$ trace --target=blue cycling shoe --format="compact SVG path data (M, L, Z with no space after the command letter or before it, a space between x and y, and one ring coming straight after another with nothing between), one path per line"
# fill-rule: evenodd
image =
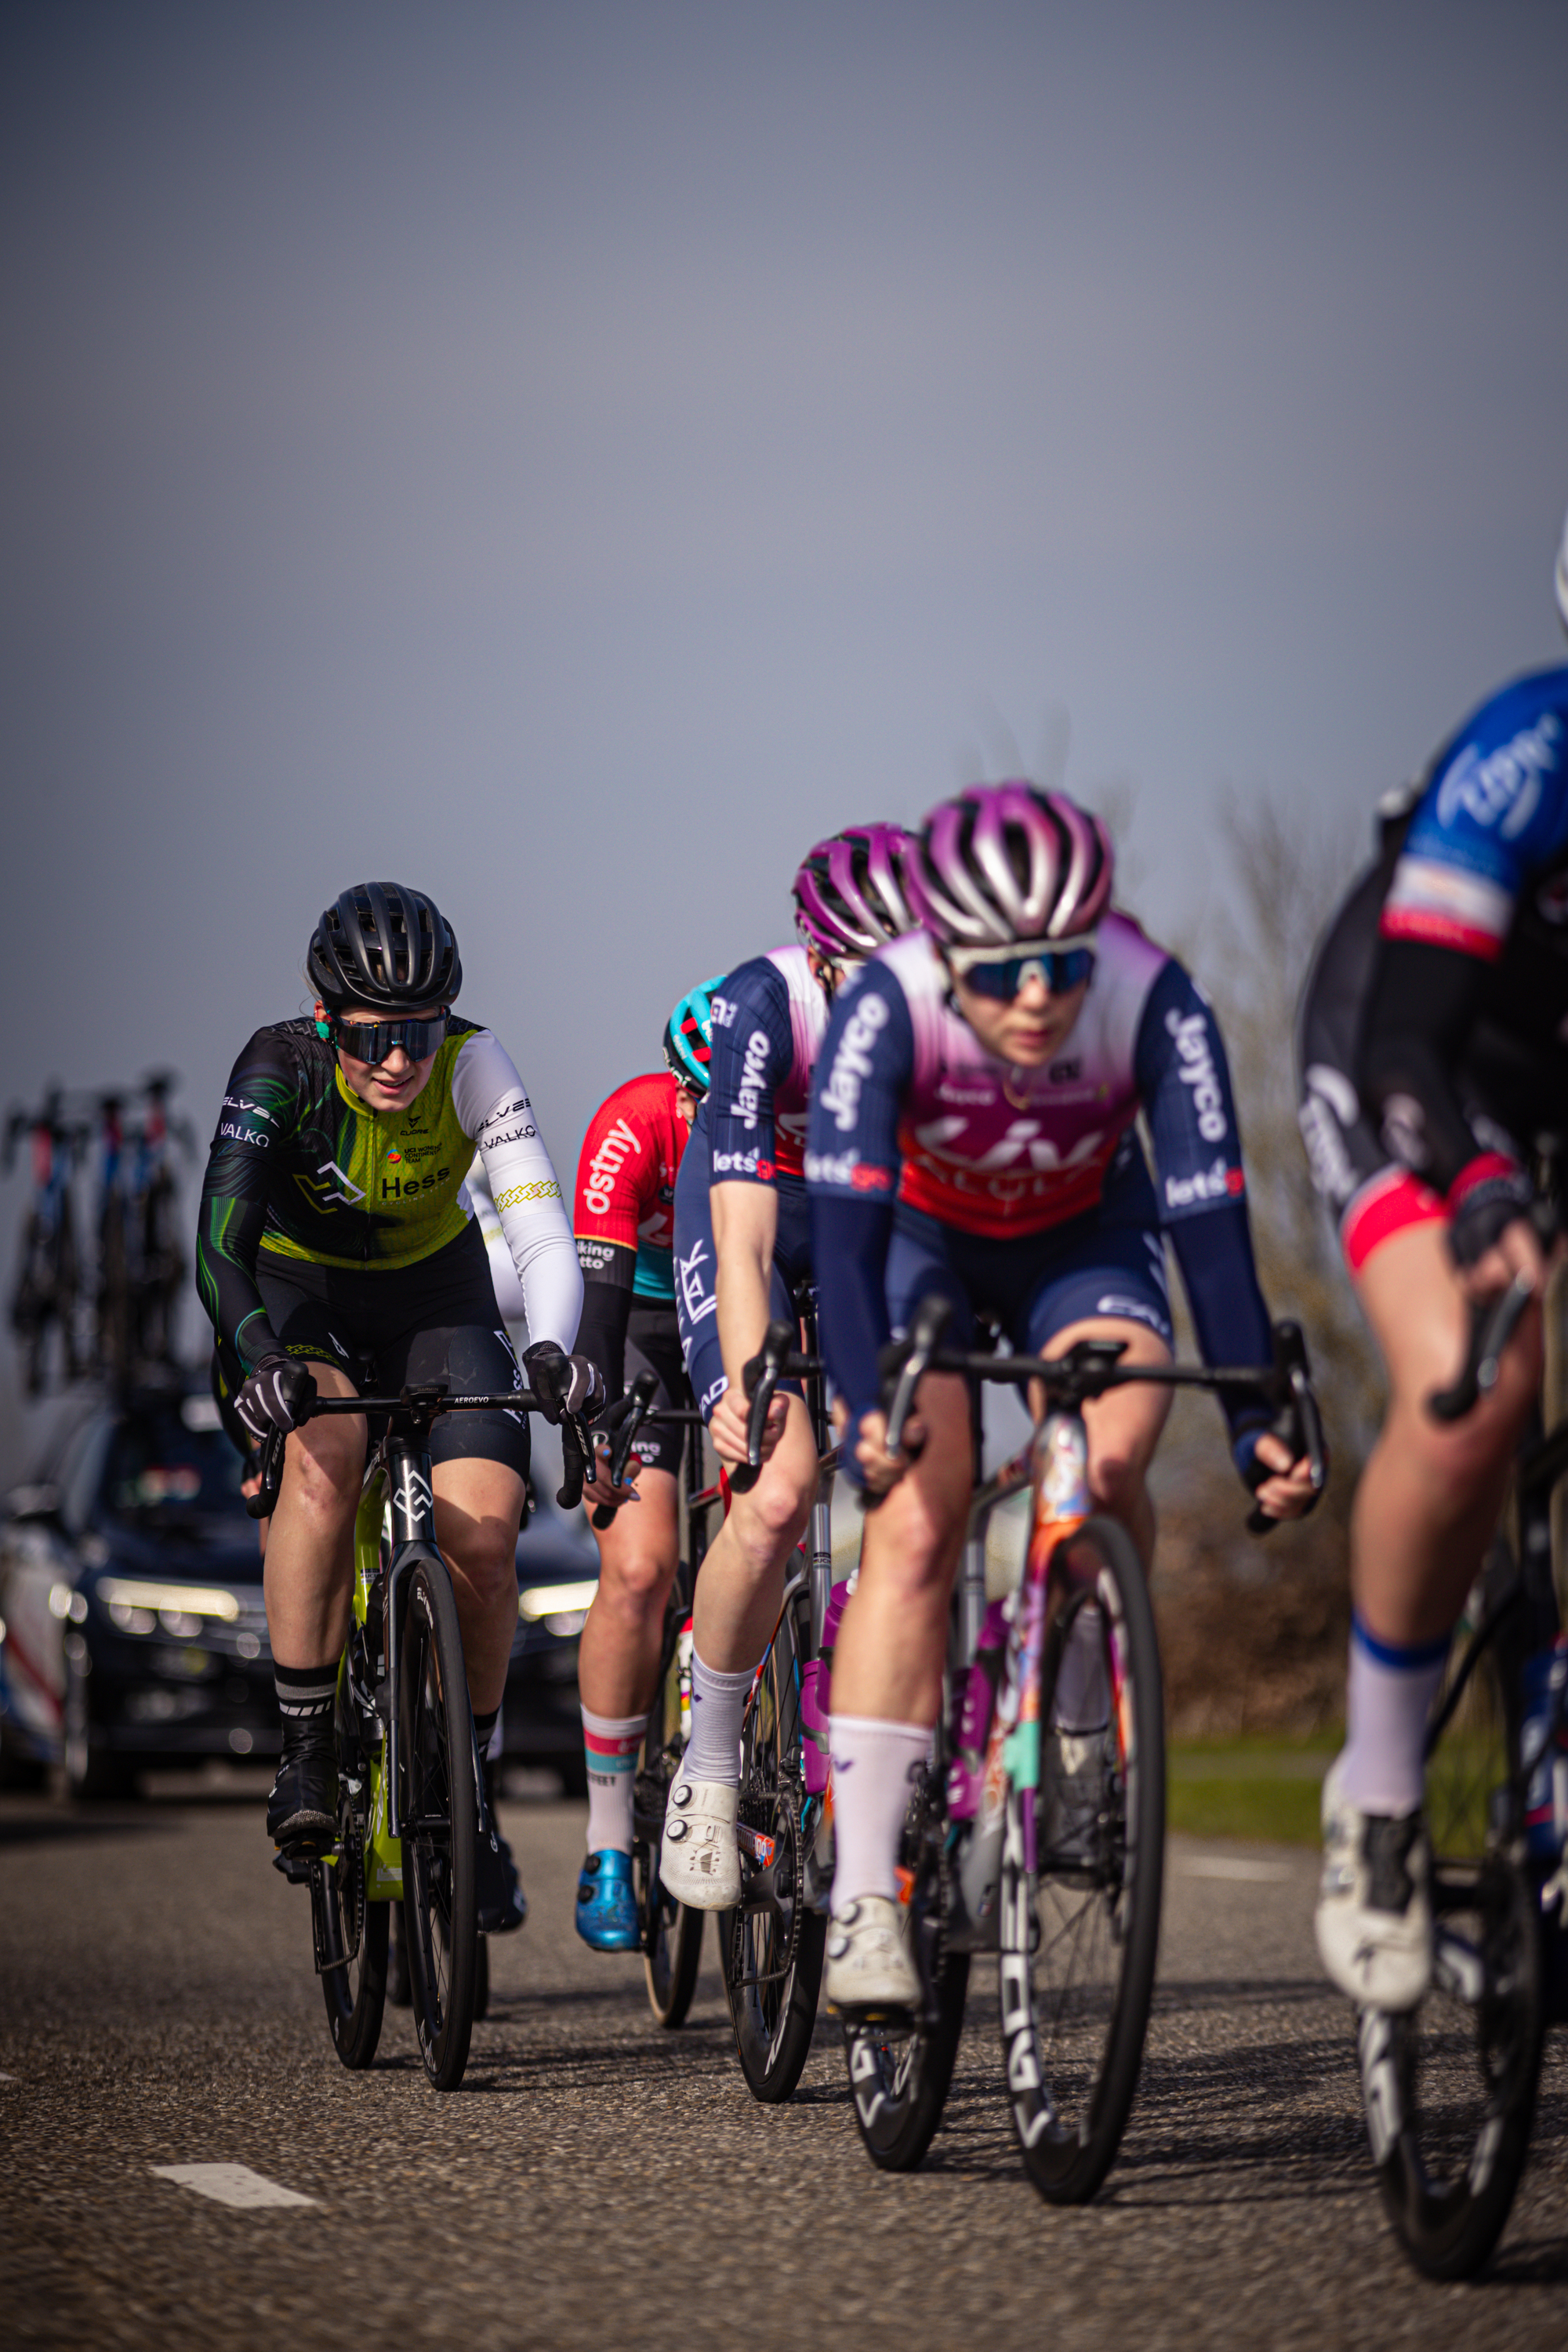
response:
M601 1951L636 1951L641 1948L640 1926L633 1885L631 1856L612 1848L587 1855L580 1875L575 1909L575 1931L592 1948Z

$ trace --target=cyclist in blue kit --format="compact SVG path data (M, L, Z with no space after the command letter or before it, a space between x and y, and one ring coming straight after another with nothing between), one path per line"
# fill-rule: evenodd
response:
M1068 799L1017 782L973 788L933 812L901 861L907 896L922 926L879 950L839 994L817 1062L805 1161L824 1350L839 1399L845 1473L886 1501L867 1522L859 1575L835 1649L831 1742L837 1845L826 1980L829 2000L849 2011L907 2009L920 2000L919 1979L900 1931L894 1868L912 1772L924 1763L940 1700L951 1587L965 1529L973 1462L970 1397L962 1377L927 1374L905 1455L887 1454L878 1351L930 1293L952 1301L951 1345L973 1346L976 1312L995 1318L1020 1352L1060 1352L1084 1338L1116 1339L1136 1364L1169 1361L1173 1344L1163 1235L1174 1244L1205 1361L1263 1366L1272 1361L1271 1329L1253 1264L1240 1146L1224 1050L1211 1010L1184 969L1110 905L1113 853L1102 825ZM1148 1559L1155 1526L1144 1479L1169 1407L1168 1391L1132 1385L1086 1408L1095 1507L1120 1518ZM1313 1500L1308 1463L1294 1463L1255 1398L1222 1393L1238 1472L1270 1516L1296 1516ZM1068 1782L1106 1718L1098 1664L1068 1643L1051 1728ZM1153 1139L1157 1192L1133 1125L1142 1111Z
M1344 1748L1323 1785L1324 1868L1316 1925L1320 1954L1333 1982L1360 2004L1394 2012L1415 2006L1432 1980L1433 1935L1423 1802L1426 1727L1456 1624L1501 1510L1516 1449L1538 1398L1542 1360L1543 1249L1529 1217L1532 1189L1525 1163L1539 1137L1568 1137L1568 665L1519 677L1473 710L1435 758L1417 789L1385 810L1379 852L1326 929L1304 994L1300 1027L1303 1133L1316 1184L1334 1212L1352 1285L1387 1366L1391 1401L1358 1487L1351 1531L1352 1627ZM1461 1422L1442 1424L1426 1400L1452 1381L1465 1355L1470 1307L1518 1279L1533 1294L1487 1393ZM1558 608L1568 627L1568 526L1555 568Z
M774 1318L792 1316L791 1288L809 1277L811 1263L803 1161L808 1087L833 994L848 972L910 921L895 864L905 837L893 826L850 828L811 850L794 883L800 941L734 967L711 1004L711 1077L676 1181L674 1240L677 1307L688 1376L721 1463L732 1470L747 1461L747 1407L739 1375ZM670 1797L659 1865L665 1886L685 1905L715 1910L734 1905L741 1890L736 1837L740 1723L754 1669L776 1622L785 1561L805 1526L816 1487L818 1458L799 1388L773 1400L756 1486L736 1493L698 1580L693 1617L692 1734Z

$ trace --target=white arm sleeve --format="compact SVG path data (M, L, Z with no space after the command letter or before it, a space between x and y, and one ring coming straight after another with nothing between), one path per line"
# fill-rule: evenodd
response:
M464 1133L474 1140L522 1296L531 1341L552 1339L569 1352L575 1339L584 1290L574 1244L559 1183L537 1129L525 1088L510 1059L489 1031L479 1030L466 1040L458 1055L452 1081L453 1106Z
M527 1324L527 1307L518 1274L489 1192L481 1153L476 1152L460 1197L464 1206L478 1224L489 1256L491 1277L501 1318L508 1326Z

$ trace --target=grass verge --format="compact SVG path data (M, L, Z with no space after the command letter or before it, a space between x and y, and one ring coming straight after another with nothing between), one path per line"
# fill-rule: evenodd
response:
M1320 1784L1337 1747L1247 1737L1233 1740L1172 1744L1167 1756L1167 1820L1170 1830L1197 1836L1313 1845L1319 1842Z

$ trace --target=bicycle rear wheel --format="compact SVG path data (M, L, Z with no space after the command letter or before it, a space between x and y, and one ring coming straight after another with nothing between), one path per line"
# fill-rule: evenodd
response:
M1363 2010L1358 2037L1369 2137L1388 2217L1415 2267L1436 2280L1469 2278L1484 2264L1502 2233L1526 2159L1542 2056L1543 2017L1541 1933L1534 1885L1524 1859L1522 1792L1517 1772L1519 1669L1528 1640L1510 1559L1500 1545L1479 1580L1453 1646L1428 1744L1426 1787L1435 1937L1435 1972L1432 1989L1415 2010L1396 2016Z
M402 1751L402 1838L405 1937L413 2011L425 2069L435 2088L452 2091L462 2078L469 2046L477 1988L476 1843L478 1808L473 1738L459 1627L449 1580L440 1563L421 1559L409 1574L399 1665Z
M1036 1786L1010 1788L1000 1891L1000 1999L1010 2107L1026 2171L1040 2194L1053 2203L1080 2203L1094 2196L1115 2158L1136 2089L1153 1987L1162 1902L1164 1822L1163 1702L1156 1633L1142 1566L1130 1536L1117 1522L1095 1517L1056 1551L1047 1575L1047 1643L1042 1668L1040 1760ZM1070 1637L1079 1693L1099 1689L1106 1717L1101 1727L1063 1741L1053 1721L1058 1678Z
M925 1775L910 1805L900 1843L900 1864L913 1874L910 1895L911 1944L929 1998L927 2012L914 2028L897 2033L881 2025L853 2028L847 2034L847 2055L856 2120L866 2150L878 2168L906 2172L921 2164L938 2128L948 2094L962 2032L971 1958L946 1947L947 1882L942 1853L944 1818L929 1777Z
M819 1996L827 1921L804 1903L805 1849L802 1824L805 1803L798 1661L806 1599L803 1593L784 1613L743 1720L738 1826L742 1897L736 1909L720 1915L719 1936L725 1988L742 2071L754 2097L767 2105L788 2100L797 2084L811 2046Z

